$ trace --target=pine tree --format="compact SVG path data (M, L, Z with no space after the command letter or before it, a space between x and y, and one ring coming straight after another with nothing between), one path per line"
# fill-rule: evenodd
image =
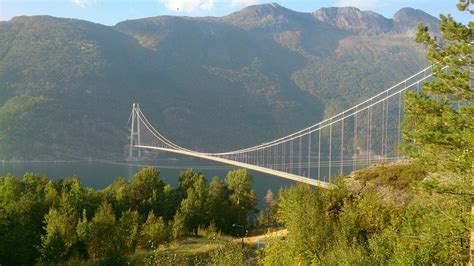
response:
M470 21L467 25L457 22L449 15L440 15L441 21L439 29L442 37L440 41L435 37L431 36L427 27L419 25L416 41L427 45L427 57L431 64L434 80L425 84L422 91L418 93L406 93L406 108L403 126L404 130L404 153L408 156L433 169L438 170L457 173L458 180L449 180L458 184L448 189L448 193L461 194L464 199L470 196L474 187L474 178L473 174L474 164L474 92L472 86L473 44L474 22ZM460 0L457 6L460 11L468 12L474 15L474 10L469 10L473 0ZM446 185L441 183L432 185L433 191L446 192ZM470 261L472 265L474 238L474 232L471 228L471 238ZM474 214L474 198L471 198L471 205L471 221ZM469 179L471 179L471 190L468 189L469 185ZM463 203L462 209L466 209Z
M441 41L428 33L428 28L420 24L418 30L416 41L427 45L427 57L431 64L434 80L425 84L422 91L418 93L412 92L406 94L406 110L403 124L405 145L404 150L405 155L417 160L426 165L441 170L447 170L465 174L469 172L474 153L474 94L470 82L473 58L473 33L474 23L470 22L468 26L457 22L450 16L440 15L441 21L439 29L442 37ZM461 4L464 10L468 9L469 2L462 1Z

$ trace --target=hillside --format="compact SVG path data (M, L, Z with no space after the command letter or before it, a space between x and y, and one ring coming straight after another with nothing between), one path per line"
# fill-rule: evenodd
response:
M121 22L112 27L79 20L44 16L16 17L9 21L0 22L0 159L13 159L124 158L127 142L127 120L132 102L137 101L156 128L181 145L200 150L216 151L261 143L319 121L323 117L350 105L414 73L425 65L422 47L414 45L414 33L417 22L421 21L434 29L439 21L420 10L404 8L389 19L375 13L351 8L324 8L311 13L295 12L273 3L248 7L224 17L182 17L162 16Z

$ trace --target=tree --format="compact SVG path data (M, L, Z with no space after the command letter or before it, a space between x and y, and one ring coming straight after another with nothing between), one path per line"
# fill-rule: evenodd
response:
M45 217L45 233L41 238L41 245L39 249L41 256L40 260L46 264L57 263L64 261L70 256L78 240L76 233L76 226L78 219L77 215L72 212L67 213L67 209L62 209L62 211L52 208Z
M127 211L122 212L119 223L119 234L123 239L125 246L125 251L130 254L133 254L135 251L138 243L140 230L140 214L136 211L127 210Z
M101 259L107 261L116 261L123 258L124 245L120 236L119 235L119 231L116 224L116 219L111 205L107 203L103 203L95 214L88 227L88 233L86 237L86 245L89 256L94 259Z
M131 186L126 180L120 177L115 180L106 190L110 192L113 199L113 204L116 214L120 214L125 211L132 209L138 209L132 203L132 194L130 190Z
M168 239L168 229L162 217L156 217L151 210L143 227L142 232L141 246L145 248L156 248L160 244L165 243Z
M186 231L185 219L184 215L182 215L178 210L174 217L172 225L172 235L173 239L177 239L189 233Z
M43 220L48 211L48 206L44 203L42 195L46 182L41 180L41 178L31 174L25 174L23 181L16 177L8 176L0 178L0 197L1 201L0 206L0 263L7 265L26 265L33 264L39 255L37 247L40 243L43 232Z
M266 226L275 226L277 222L277 207L278 202L277 201L274 197L274 195L270 188L268 189L264 199L265 207L265 209L261 211L259 218L259 224Z
M228 218L230 206L229 199L229 192L227 188L220 178L216 176L211 180L209 187L209 191L206 204L207 214L209 218L209 221L214 223L220 230L229 231L231 228L231 224Z
M429 185L434 191L438 191L464 195L460 200L460 210L467 214L467 204L463 204L468 201L474 187L474 178L472 170L474 166L474 93L472 86L472 71L474 48L474 22L470 21L467 26L456 21L450 16L440 15L441 23L439 28L442 38L441 42L429 34L427 27L419 25L416 41L427 45L427 57L432 65L433 81L426 83L420 93L406 93L406 108L403 126L404 140L407 144L404 148L405 154L425 165L441 170L459 173L458 180L449 180L456 184L447 186L444 182L435 182ZM457 6L460 11L468 11L472 15L474 11L469 9L472 0L460 0ZM474 229L471 228L471 263L474 253ZM474 198L471 198L471 217L465 220L472 220L474 213ZM469 180L471 176L471 189L469 189Z
M407 93L405 115L403 125L404 140L407 144L404 148L404 154L429 166L464 173L469 173L474 153L474 92L470 83L470 73L472 66L474 49L473 42L473 34L474 22L470 22L468 26L457 22L450 16L440 15L441 21L439 29L442 36L442 42L438 42L436 38L430 35L428 28L420 24L416 40L427 46L427 57L431 64L434 80L425 84L422 91L418 93L412 92Z
M279 200L279 205L278 218L280 223L284 224L288 230L287 244L285 248L289 250L284 254L290 254L294 261L298 261L302 264L306 264L319 256L319 253L334 241L332 229L326 212L324 212L325 203L329 203L329 201L325 202L323 196L323 191L314 189L307 185L299 184L292 188L280 191Z
M229 171L225 179L228 186L231 191L230 200L231 204L232 212L235 216L235 221L239 224L245 226L251 223L254 218L256 211L257 199L256 194L252 188L253 177L250 175L246 169L240 169L233 171Z
M188 232L193 232L197 234L197 230L199 226L207 226L209 223L208 217L206 214L206 203L208 195L208 186L205 177L200 174L196 176L196 180L191 184L187 190L187 197L181 201L180 212L184 216L186 227Z
M179 195L181 200L185 198L186 198L187 194L186 194L189 188L193 187L193 186L199 179L201 175L202 177L202 173L196 172L195 173L192 169L188 169L185 171L180 172L179 177L179 182L178 193Z
M164 198L164 189L165 185L164 181L160 178L160 174L159 170L153 167L142 168L138 173L136 173L133 177L130 183L129 188L131 195L131 200L133 207L138 209L139 212L143 217L147 215L151 209L157 214L161 214L161 204Z
M173 216L179 208L181 199L177 190L172 188L169 184L167 184L164 189L164 201L162 204L162 216L166 222L173 219Z

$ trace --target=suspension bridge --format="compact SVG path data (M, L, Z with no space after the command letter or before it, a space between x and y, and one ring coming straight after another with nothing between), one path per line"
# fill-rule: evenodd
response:
M431 66L354 106L320 122L286 136L254 146L242 149L224 152L205 152L192 150L179 146L168 139L155 129L143 113L138 104L133 104L131 116L130 145L129 156L141 155L143 149L156 150L200 158L260 172L324 188L330 188L335 187L331 182L335 176L375 164L404 160L396 147L401 141L400 125L403 118L405 93L410 90L421 90L423 83L432 79Z

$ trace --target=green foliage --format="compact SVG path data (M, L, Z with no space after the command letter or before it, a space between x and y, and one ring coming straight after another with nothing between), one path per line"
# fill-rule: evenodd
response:
M200 234L209 239L219 241L223 239L221 232L233 232L232 224L239 222L232 211L231 202L232 190L216 176L209 187L204 176L190 170L181 175L181 186L175 189L165 184L159 176L159 170L152 168L143 168L128 182L120 178L107 188L96 191L82 186L77 177L53 180L27 173L22 179L9 175L0 178L0 264L15 264L28 265L36 262L43 265L66 264L74 264L86 259L98 264L124 264L126 257L148 250L192 234ZM244 174L238 178L230 179L234 189L240 187L250 191L239 193L243 195L255 195L249 184L239 183L252 181L245 171L240 173ZM183 260L178 258L177 262L192 264L194 257ZM157 261L175 260L169 256ZM204 261L197 255L195 262Z
M40 262L47 264L53 264L62 262L66 260L71 256L75 246L78 242L78 238L76 234L76 224L78 220L77 214L70 212L68 213L66 208L60 211L54 208L53 207L45 217L45 233L41 238L41 245L39 249L41 255Z
M383 165L372 167L368 167L364 169L359 170L354 173L354 179L366 182L369 181L378 185L383 185L393 187L401 190L409 188L411 183L416 180L423 180L428 174L425 168L418 164L412 163L399 163L401 164L389 165Z
M140 217L137 211L126 210L128 211L122 212L119 223L120 230L119 234L124 238L125 252L132 255L135 251L138 244L140 229Z
M301 185L280 192L278 207L279 221L289 230L286 239L275 239L266 243L259 262L264 265L316 264L339 265L398 265L459 264L467 263L469 242L466 230L469 219L469 199L460 194L433 194L424 190L417 190L415 184L418 178L413 178L411 183L399 185L386 176L398 176L402 173L411 176L418 174L427 175L419 166L408 164L373 167L378 169L367 169L353 175L361 179L343 179L337 182L338 188L333 190L316 189ZM413 170L402 170L401 167L413 167Z
M185 216L183 215L178 211L175 215L173 220L172 229L172 235L174 239L178 239L183 236L188 234L189 232L186 227L185 221Z
M88 225L88 233L85 239L88 255L94 259L103 259L106 261L120 261L124 254L124 246L122 242L122 237L119 233L114 212L110 204L105 203L101 205Z
M226 231L230 230L229 224L231 219L229 219L230 213L229 191L224 182L221 181L219 177L214 177L209 185L209 189L208 196L206 202L206 210L208 214L212 226L212 224Z
M427 28L420 24L418 28L417 42L427 45L427 57L432 65L433 81L424 84L422 92L417 93L411 92L406 95L405 117L403 123L405 145L404 153L428 166L437 168L466 173L470 171L474 153L474 92L470 83L472 78L472 54L474 53L473 36L474 23L470 22L468 26L457 22L450 16L440 15L441 23L439 28L442 38L441 42L430 35Z
M0 177L0 197L2 200L0 203L0 234L1 238L0 245L0 263L9 265L18 264L25 265L34 263L39 256L39 252L36 248L44 231L42 221L47 212L49 207L43 200L43 191L47 181L40 177L32 174L25 174L23 180L9 175L5 177Z
M246 226L252 223L252 218L253 219L256 212L257 197L252 187L253 178L246 169L238 169L240 170L229 171L226 177L225 181L231 191L230 198L231 208L232 212L235 216L235 221L240 225Z
M261 256L259 259L259 264L266 266L280 266L293 265L298 263L298 260L293 257L292 250L288 249L288 244L286 241L282 241L277 239L273 239L266 241L266 245L262 252Z
M179 254L173 253L164 253L157 249L153 253L153 254L145 258L144 263L145 265L156 266L172 266L179 265L188 266L207 265L207 261L206 256L201 255L197 255L185 256Z
M210 261L212 265L234 266L235 265L246 265L245 260L245 255L246 249L245 251L240 243L231 242L227 242L222 246L215 250L210 253Z
M139 213L143 215L147 215L151 210L158 214L163 213L160 207L162 202L164 201L164 189L165 185L164 181L159 177L160 173L158 169L151 167L141 169L141 170L133 176L128 189L131 196L131 201L132 207L138 208Z
M209 218L206 214L206 204L208 193L208 186L206 180L204 176L200 174L194 175L195 179L191 180L186 180L192 182L184 185L187 187L186 198L181 201L180 214L184 216L187 232L192 232L197 233L197 229L201 224L206 225L209 223Z
M336 217L333 212L338 210L331 210L328 204L339 204L337 201L333 202L329 200L330 193L313 189L306 185L298 185L292 189L282 190L279 196L279 208L278 212L279 218L279 222L285 225L289 232L286 246L289 250L289 254L293 257L295 261L304 261L309 262L317 258L334 240L333 231L335 229L329 221Z
M150 248L157 247L162 244L169 240L169 235L167 226L164 221L162 217L155 217L154 213L151 210L146 221L143 225L143 228L141 233L142 237L141 242L141 247L146 248Z
M273 192L269 189L266 194L264 199L265 205L265 209L261 211L259 215L258 222L259 225L273 227L277 225L277 214L278 208L277 204L278 204L277 200L273 197Z

